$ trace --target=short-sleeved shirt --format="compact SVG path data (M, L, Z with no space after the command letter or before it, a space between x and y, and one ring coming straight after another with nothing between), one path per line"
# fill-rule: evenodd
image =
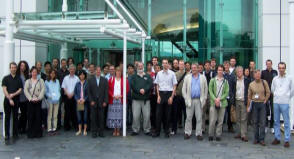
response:
M177 86L177 81L176 76L174 72L170 70L164 71L166 70L163 70L159 72L158 73L154 82L156 84L159 86L159 91L173 91L173 88L176 84Z
M2 88L4 85L7 89L7 91L10 95L10 93L14 93L20 89L21 88L23 88L22 81L20 77L18 76L13 77L11 74L6 76L5 76L2 81ZM18 96L14 97L17 99L20 97Z
M80 81L78 77L75 75L72 76L68 75L64 78L62 85L63 86L61 87L66 89L68 93L74 93L74 89L77 82L78 83Z

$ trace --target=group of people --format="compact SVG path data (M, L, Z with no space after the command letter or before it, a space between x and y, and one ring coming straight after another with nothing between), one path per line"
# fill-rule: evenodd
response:
M26 61L20 61L18 65L14 62L10 63L10 74L3 78L2 85L5 96L4 102L5 126L5 143L10 144L10 119L12 113L13 121L12 142L18 139L18 133L27 133L28 138L37 138L43 136L43 130L47 131L49 135L55 135L62 125L66 131L72 129L76 130L76 135L86 135L90 129L93 138L104 137L104 128L113 129L112 136L120 136L123 123L123 100L124 80L126 80L127 99L127 125L132 131L131 136L138 135L143 128L144 134L155 138L160 136L162 126L166 138L177 134L178 129L184 128L184 139L190 139L194 128L197 140L203 140L203 134L207 132L209 141L220 141L223 129L223 123L227 124L229 132L234 133L234 122L238 123L235 138L248 143L247 128L252 123L254 130L254 144L265 146L265 133L268 128L275 134L275 139L271 144L276 145L280 144L281 137L280 128L280 113L283 117L285 132L285 147L289 147L290 135L289 103L294 94L292 79L286 73L286 65L283 61L278 64L278 72L272 68L272 60L266 60L266 70L256 70L254 61L250 61L249 68L244 68L240 66L236 66L237 62L236 58L232 57L221 65L216 66L216 60L207 61L203 64L191 63L176 59L172 61L163 58L159 66L159 57L154 57L146 63L146 72L144 63L137 61L133 64L127 64L127 78L123 79L122 73L123 67L122 63L117 67L107 62L103 67L91 65L86 57L83 62L75 65L73 58L63 59L53 59L52 63L47 61L44 65L44 74L42 70L42 62L37 62L30 70ZM232 121L234 116L237 121Z

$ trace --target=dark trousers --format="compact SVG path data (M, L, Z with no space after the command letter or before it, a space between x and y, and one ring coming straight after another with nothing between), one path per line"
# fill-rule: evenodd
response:
M156 113L156 133L159 134L160 134L161 130L161 125L162 121L163 123L164 130L166 134L169 134L169 125L171 109L172 105L168 105L168 99L171 97L172 93L173 92L162 92L161 90L160 95L161 99L160 104L157 104Z
M184 111L184 117L186 120L185 104L184 98L181 96L175 96L173 101L173 105L171 109L171 125L172 131L177 132L177 129L178 123L182 124L182 115Z
M105 124L105 116L104 118L105 111L105 107L99 106L90 106L91 108L91 130L93 133L97 133L99 128L99 134L103 133L105 125L104 122Z
M259 142L264 141L265 135L265 120L266 115L265 104L262 102L253 102L253 110L254 126L255 140Z
M233 128L233 124L231 120L231 105L232 105L229 99L227 99L228 103L228 106L226 108L226 118L228 129L232 129Z
M151 125L152 129L155 129L156 127L156 113L157 99L157 95L151 95L150 98L150 104L151 108L150 117Z
M46 129L47 127L47 123L48 109L46 108L42 108L41 112L42 126L42 127Z
M130 97L128 97L127 110L127 126L131 127L132 125L133 118L132 109L132 98Z
M8 137L9 139L10 133L10 125L11 113L13 116L13 136L18 136L18 104L17 100L14 100L14 106L11 106L8 99L4 99L4 105L5 121L5 137Z
M178 119L178 123L181 125L183 125L183 114L184 116L184 122L185 124L186 116L187 116L186 113L186 107L184 98L181 96L176 96L175 99L175 103L176 103L178 108L176 109L178 110L177 113Z
M41 103L42 103L41 101L36 103L30 102L28 104L28 129L27 134L28 138L37 138L42 137L42 131L41 114Z
M64 103L66 97L62 95L62 97L60 99L58 113L57 120L58 118L57 123L57 129L60 129L62 125L62 103Z
M65 107L64 105L65 110L64 121L64 126L65 130L70 130L72 128L77 129L77 116L76 112L77 110L76 106L76 102L74 98L74 97L70 99L66 98L65 101Z
M21 113L19 119L19 124L18 126L20 133L25 133L27 129L27 115L28 111L27 113L28 102L27 101L25 102L21 102L20 101L19 106Z

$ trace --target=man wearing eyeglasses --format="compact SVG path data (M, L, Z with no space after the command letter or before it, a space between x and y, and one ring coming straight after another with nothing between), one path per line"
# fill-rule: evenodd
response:
M273 94L274 102L274 126L275 138L273 142L272 141L272 145L276 145L280 144L281 137L280 128L280 114L282 114L284 120L285 136L285 140L284 147L286 148L290 147L290 135L291 137L290 131L290 127L289 108L290 110L289 104L290 100L293 96L294 94L293 87L293 83L292 79L288 76L286 74L286 65L284 62L280 62L278 66L279 75L274 78L272 82L271 90Z

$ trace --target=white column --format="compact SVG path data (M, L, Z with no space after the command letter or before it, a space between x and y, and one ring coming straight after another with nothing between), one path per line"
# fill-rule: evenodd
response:
M6 2L6 24L5 37L4 48L3 65L3 74L5 75L9 73L9 63L13 61L14 61L14 56L15 46L13 33L14 23L13 19L14 17L14 0L11 0Z
M67 12L68 11L68 7L67 0L63 0L62 7L62 12Z
M290 50L289 53L290 62L288 67L287 67L289 71L288 73L292 76L293 79L294 75L294 28L293 30L294 24L294 0L288 0L289 4L289 23L290 25L289 30L290 36L289 34L290 39L289 46ZM293 130L294 120L294 103L292 98L290 105L290 120L291 130Z
M93 57L92 59L93 55L93 51L92 48L89 48L89 52L88 57L89 63L92 63L93 61Z
M6 24L4 48L2 68L3 68L3 70L2 72L4 76L8 74L9 74L9 63L14 61L15 47L13 32L14 24L13 17L14 19L14 0L11 0L6 2ZM3 136L5 136L5 126L4 128L5 122L5 113L3 113ZM12 120L10 122L11 127L10 128L10 132L12 132L12 125L13 127ZM11 115L13 115L12 112ZM11 117L12 119L12 116ZM12 133L11 134L12 136Z
M126 77L127 61L127 43L126 32L124 32L123 43L123 136L126 137L126 107L127 109L126 101L127 97L126 99L127 94L126 85L127 87L126 82L127 78Z
M60 59L64 59L62 58L67 59L68 58L68 54L67 43L63 43L61 46L60 53Z
M145 38L142 38L142 52L141 53L142 63L145 63Z

